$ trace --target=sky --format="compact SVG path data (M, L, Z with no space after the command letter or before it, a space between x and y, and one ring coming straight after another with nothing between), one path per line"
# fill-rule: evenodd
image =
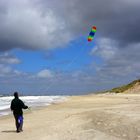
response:
M140 62L139 64L140 56L140 15L139 17L140 9L140 0L114 0L116 1L108 0L69 0L21 0L23 1L15 0L0 0L0 78L0 94L13 94L14 91L18 91L20 94L27 95L76 95L85 94L110 89L130 82L133 80L140 78ZM97 31L94 40L88 43L87 38L92 26L97 26Z

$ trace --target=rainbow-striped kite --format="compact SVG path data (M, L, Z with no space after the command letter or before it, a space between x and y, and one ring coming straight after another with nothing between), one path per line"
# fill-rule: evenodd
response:
M90 33L89 32L88 40L89 42L93 40L94 38L94 37L96 30L96 26L93 26Z

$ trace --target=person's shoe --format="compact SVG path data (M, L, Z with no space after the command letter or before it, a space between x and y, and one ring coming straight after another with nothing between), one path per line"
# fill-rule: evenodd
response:
M21 131L17 130L15 131L18 133Z

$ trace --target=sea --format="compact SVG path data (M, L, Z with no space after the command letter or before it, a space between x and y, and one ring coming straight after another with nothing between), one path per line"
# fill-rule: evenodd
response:
M26 105L30 107L30 109L38 107L48 106L54 103L57 103L62 102L66 100L68 96L21 96L20 98L25 104ZM12 113L10 109L10 105L13 98L14 100L13 96L6 96L4 97L0 97L0 116L3 116L8 115Z

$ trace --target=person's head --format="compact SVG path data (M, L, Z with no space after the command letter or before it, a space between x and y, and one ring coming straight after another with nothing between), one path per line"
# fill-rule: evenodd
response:
M19 97L18 92L14 92L14 97L17 98Z

